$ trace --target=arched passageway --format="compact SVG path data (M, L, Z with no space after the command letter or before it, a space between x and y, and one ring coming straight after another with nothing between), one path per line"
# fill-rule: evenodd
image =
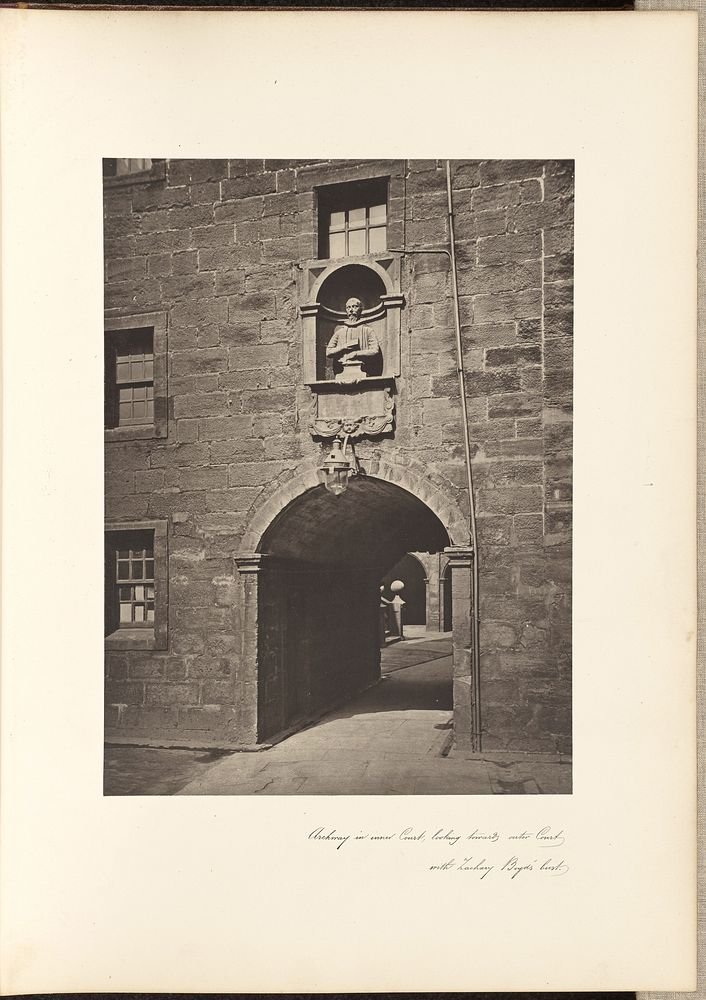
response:
M370 476L357 476L343 495L335 497L319 485L306 490L282 509L262 535L258 546L257 649L257 737L260 742L339 703L374 683L380 676L378 617L380 582L407 552L438 552L450 545L449 533L437 515L418 497L391 482Z

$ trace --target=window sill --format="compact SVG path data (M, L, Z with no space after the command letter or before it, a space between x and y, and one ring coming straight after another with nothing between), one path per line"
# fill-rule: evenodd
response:
M398 258L401 256L398 250L375 250L363 254L351 255L340 255L332 257L323 257L312 258L312 261L319 265L331 265L365 263L393 258Z
M166 427L158 423L154 424L129 426L110 428L105 428L105 442L119 442L163 438L167 437Z
M105 649L134 650L148 650L157 648L155 629L151 628L137 628L131 629L125 628L116 630L105 637Z

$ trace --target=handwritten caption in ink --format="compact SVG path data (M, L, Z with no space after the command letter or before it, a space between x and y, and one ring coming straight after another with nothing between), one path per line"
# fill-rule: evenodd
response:
M562 852L566 839L564 830L545 826L535 830L524 830L505 833L499 830L482 830L477 828L468 832L457 831L453 828L424 829L411 827L388 833L363 830L348 832L331 827L319 826L308 832L308 840L313 843L329 847L338 852L364 846L368 848L403 844L407 846L425 848L420 853L420 860L430 872L466 872L482 880L499 876L511 880L524 880L530 877L554 877L566 875L571 869Z

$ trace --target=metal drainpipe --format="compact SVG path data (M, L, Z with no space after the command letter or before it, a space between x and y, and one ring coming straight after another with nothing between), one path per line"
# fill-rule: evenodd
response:
M472 548L473 582L471 627L472 651L472 672L473 692L471 746L473 752L480 752L482 748L482 725L480 705L480 648L479 643L480 625L479 575L476 513L469 434L463 350L461 334L455 247L454 220L450 168L450 161L446 160L447 197L450 250L440 249L387 248L392 252L407 254L443 254L449 257L451 267L457 358L457 369L461 402L463 435L470 515L470 535Z
M472 668L473 690L471 746L473 751L480 752L482 737L480 703L480 649L479 645L480 623L478 548L475 497L473 481L464 368L459 306L455 245L454 220L450 165L447 159L446 166L449 235L457 354L457 364L462 414L462 420L470 514L470 532L473 551L472 559L473 571L472 615Z

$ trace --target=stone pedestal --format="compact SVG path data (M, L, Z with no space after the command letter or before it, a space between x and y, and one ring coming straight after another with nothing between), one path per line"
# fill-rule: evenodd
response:
M360 361L353 361L351 362L343 362L342 371L336 375L334 381L340 383L356 383L366 378L366 374Z

